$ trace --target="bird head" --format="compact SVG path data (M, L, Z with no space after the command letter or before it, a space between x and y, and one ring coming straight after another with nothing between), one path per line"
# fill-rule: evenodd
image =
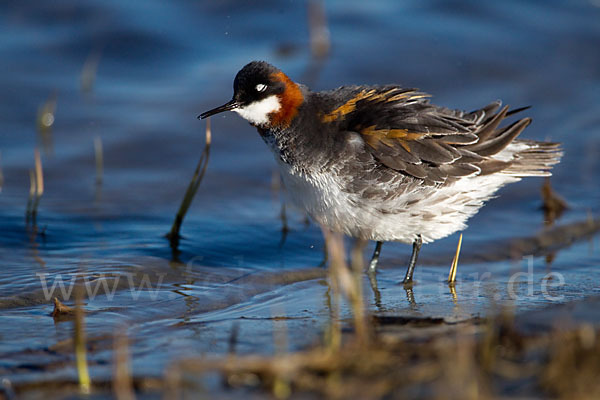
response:
M226 111L233 111L237 113L253 125L267 129L288 126L296 115L300 106L304 100L301 90L290 78L277 68L263 61L253 61L242 68L236 75L233 86L234 92L232 100L223 105L203 113L198 117L202 119Z

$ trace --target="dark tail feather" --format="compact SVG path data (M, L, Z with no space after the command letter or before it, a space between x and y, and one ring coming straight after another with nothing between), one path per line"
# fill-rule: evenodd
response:
M556 143L539 142L527 140L515 140L520 133L531 123L531 118L524 118L502 128L498 128L502 121L507 117L529 109L530 106L518 108L510 111L508 106L501 107L501 103L497 101L471 113L469 115L480 117L482 126L478 131L474 132L478 138L478 142L458 147L461 151L466 152L465 160L468 159L481 169L480 175L498 173L517 177L536 176L549 176L551 168L560 161L562 154L560 144ZM509 150L499 155L499 154L509 146Z
M489 120L493 118L495 112L499 109L502 104L500 100L495 100L497 101L491 103L484 107L470 112L463 116L466 119L470 120L476 124L483 124L483 125L487 124Z
M486 140L481 140L476 144L465 146L466 149L475 153L481 156L491 156L501 151L509 145L531 122L531 118L525 118L518 121L501 130L494 138Z
M477 132L476 132L479 137L478 143L483 143L492 136L495 132L500 123L506 116L509 106L505 106L488 121L486 121L485 125Z
M512 110L510 110L506 115L506 116L510 116L515 114L526 110L531 108L531 106L526 106L524 107L519 108Z

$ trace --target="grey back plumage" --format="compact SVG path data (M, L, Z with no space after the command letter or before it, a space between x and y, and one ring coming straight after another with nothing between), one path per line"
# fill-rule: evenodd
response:
M503 172L516 176L547 176L549 170L560 158L560 146L555 143L530 143L526 150L512 159L503 159L495 157L514 141L519 134L531 123L531 118L523 118L503 127L501 123L509 116L525 108L510 112L508 106L501 107L501 103L497 101L473 112L465 112L432 105L425 93L396 86L379 86L375 87L343 87L330 92L316 94L317 101L321 103L319 108L325 110L319 117L326 130L342 135L352 132L361 135L369 152L382 166L420 180L426 185L438 185L451 183L457 178L470 175Z

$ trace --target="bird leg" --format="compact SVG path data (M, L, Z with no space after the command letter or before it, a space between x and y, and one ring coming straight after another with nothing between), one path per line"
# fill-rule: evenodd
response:
M372 257L367 271L369 275L373 275L375 274L381 249L383 242L381 241L377 241L375 249Z
M413 247L411 256L406 274L406 275L403 281L404 286L411 285L413 281L413 275L417 260L418 256L422 243L422 239L420 233L413 243Z
M367 273L370 283L372 289L374 294L376 307L381 308L381 295L377 285L376 274L376 270L381 249L383 242L377 241L375 249L368 268L367 269Z

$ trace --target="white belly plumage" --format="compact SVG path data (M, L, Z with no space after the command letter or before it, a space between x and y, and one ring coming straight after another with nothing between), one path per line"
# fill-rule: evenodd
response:
M342 190L348 178L330 173L305 173L294 169L279 160L283 181L294 204L306 212L317 222L330 229L350 236L379 241L397 241L411 244L420 233L424 243L440 239L465 228L467 219L476 213L486 200L490 199L499 188L509 183L519 181L520 177L513 174L501 172L483 176L474 175L461 178L451 185L438 187L421 185L411 185L410 191L397 187L401 194L391 199L365 199L360 196ZM512 144L494 158L509 159L517 152L522 150L522 146Z

